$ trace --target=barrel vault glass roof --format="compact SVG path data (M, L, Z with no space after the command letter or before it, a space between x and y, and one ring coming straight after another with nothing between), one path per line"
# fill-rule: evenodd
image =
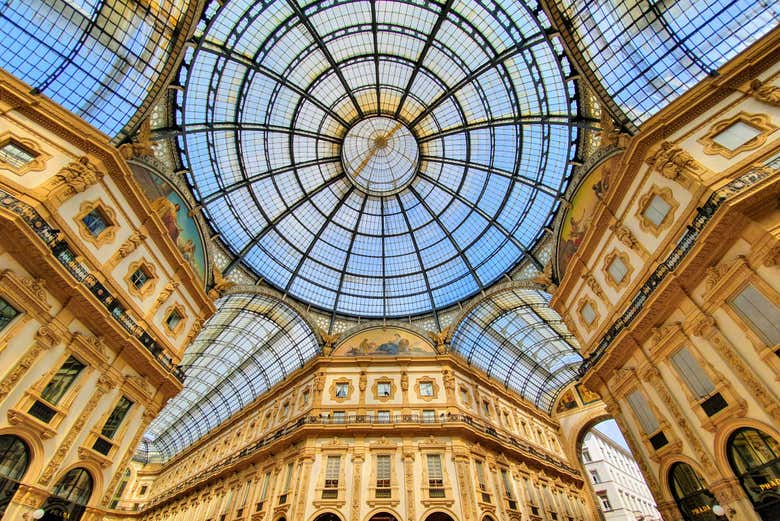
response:
M184 390L170 401L148 429L135 457L141 461L163 462L182 451L300 367L319 353L318 343L310 326L294 309L277 299L259 294L233 294L217 300L218 311L207 323L185 356L182 366L186 376ZM576 343L556 313L548 307L549 295L537 290L516 289L502 291L483 299L467 312L454 331L451 344L452 352L549 413L558 392L574 380L581 357L576 350Z
M188 4L186 0L16 0L4 3L0 9L0 66L27 83L36 91L44 94L111 137L116 137L141 106L166 63L179 30L177 26Z
M630 123L638 125L706 77L717 74L717 69L776 26L780 18L780 3L776 1L730 0L669 0L665 1L629 0L596 1L588 0L565 0L557 3L575 33L586 63L595 73L603 86Z
M235 257L227 272L240 263L270 284L308 304L338 315L374 318L415 316L453 305L489 286L530 254L556 210L577 153L579 115L577 87L569 63L539 5L534 0L360 1L231 0L216 12L197 36L198 46L186 54L179 81L184 87L175 110L181 159L193 191L212 227ZM379 118L363 149L341 148L351 131L370 118ZM391 160L404 172L392 173ZM407 181L406 168L416 169Z

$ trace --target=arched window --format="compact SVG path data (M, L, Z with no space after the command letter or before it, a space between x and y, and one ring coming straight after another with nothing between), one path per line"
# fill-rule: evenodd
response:
M452 517L445 513L439 512L435 512L426 517L425 521L454 521Z
M731 435L727 444L727 453L732 469L739 479L742 486L760 517L765 521L775 521L780 519L780 443L765 433L752 428L744 428L736 431Z
M59 521L63 520L74 521L79 521L92 494L93 486L93 479L90 473L84 468L74 468L69 471L61 478L52 491L52 495L47 500L42 508L45 512L42 521Z
M679 462L672 465L669 472L669 481L671 490L680 511L686 521L719 521L712 511L712 506L716 503L714 497L708 489L706 483L692 467L685 463Z
M339 517L337 515L330 513L324 513L319 516L314 520L317 521L341 521Z
M7 507L28 467L30 458L29 448L21 439L16 436L10 435L0 435L0 518L2 518Z
M372 516L369 521L397 521L396 517L389 513L384 512L380 512Z

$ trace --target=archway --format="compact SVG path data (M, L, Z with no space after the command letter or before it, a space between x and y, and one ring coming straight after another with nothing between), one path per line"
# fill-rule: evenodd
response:
M737 477L756 511L763 521L780 521L780 443L766 433L753 428L743 428L735 431L729 438L727 445L727 453L729 462L733 471Z
M369 521L398 521L396 517L393 515L389 513L385 512L380 512L375 514L371 517Z
M324 513L315 518L315 521L341 521L341 520L336 514L330 513Z
M83 514L92 494L93 486L93 479L90 473L84 468L78 467L70 470L63 476L55 486L52 493L43 505L44 515L41 521L79 521Z
M687 463L677 462L670 467L669 474L669 485L679 510L685 521L720 521L716 515L712 512L712 508L716 503L714 496L709 490L705 482L697 472Z
M19 483L26 472L29 465L30 457L30 450L26 443L19 437L12 435L0 435L0 518L2 518L7 507L19 486Z
M646 484L644 477L617 424L613 419L609 418L591 424L587 429L582 431L577 446L579 458L601 519L633 519L640 518L660 521L661 517L655 505L655 500Z
M435 512L426 517L425 521L454 521L454 519L449 515L445 513L441 512Z

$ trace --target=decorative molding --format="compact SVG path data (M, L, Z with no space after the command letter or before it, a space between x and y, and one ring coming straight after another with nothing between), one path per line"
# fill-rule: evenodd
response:
M33 171L44 171L46 167L46 161L52 157L50 154L44 152L39 145L33 140L17 136L10 132L6 132L0 135L0 147L1 147L12 141L17 143L30 152L35 154L34 158L20 167L15 167L7 163L0 161L2 168L6 169L20 176Z
M322 339L322 352L324 356L329 356L332 352L341 337L341 333L329 334L324 330L320 327L320 335Z
M662 188L654 184L649 190L639 198L636 214L640 227L644 231L650 233L655 236L659 236L661 232L672 226L675 221L675 214L679 207L679 203L674 197L671 189L667 187ZM645 213L653 198L656 195L662 198L670 207L669 211L658 226L657 226L646 217Z
M641 245L636 238L631 230L624 223L617 221L608 227L614 234L617 239L624 245L631 250L635 251L646 260L649 256L648 252Z
M688 184L688 179L686 173L697 175L703 174L706 170L701 164L696 161L690 153L668 141L664 141L655 152L650 155L645 161L664 177L671 180L676 181L684 186Z
M418 398L424 401L429 402L439 398L439 387L435 380L432 377L424 376L423 377L417 378L415 382L414 389ZM420 389L422 383L431 383L432 391L432 396L422 396Z
M144 299L153 291L158 279L155 266L143 258L139 260L131 263L124 279L127 286L128 292L136 296L140 299ZM148 277L144 284L138 289L132 281L132 276L138 269L142 269Z
M150 310L149 315L150 316L154 315L157 311L170 297L178 287L180 283L176 281L169 281L165 285L156 299Z
M634 269L630 262L629 258L627 254L616 249L614 249L604 257L604 261L602 267L604 278L609 285L616 291L618 291L629 284ZM621 281L614 280L614 279L609 271L609 267L615 259L620 259L626 268L626 273Z
M432 340L434 342L435 348L438 354L445 354L447 351L447 340L450 331L450 327L446 327L439 332L433 331L429 331L428 335Z
M763 102L780 107L780 87L767 84L758 79L754 79L750 84L750 94L756 99Z
M89 157L83 156L76 161L71 162L60 170L51 180L49 186L50 193L49 198L56 200L62 200L83 192L91 186L96 184L103 179L105 174L89 161Z
M100 198L96 200L83 202L80 207L74 221L81 237L98 248L111 243L115 240L116 232L118 227L114 210L108 207ZM89 231L83 221L85 216L95 209L99 210L105 219L107 227L96 236Z
M342 403L350 400L355 390L354 386L351 379L341 377L343 378L334 379L331 383L329 390L330 399L335 402ZM337 396L337 390L338 384L347 384L347 392L346 396L342 397Z
M123 259L127 257L141 245L147 237L136 229L117 250L111 258L106 264L109 266L114 266L120 262Z
M394 399L397 389L397 387L394 380L388 377L383 376L374 380L372 388L373 397L380 402L384 402L391 401ZM390 394L387 396L380 396L378 392L378 387L380 383L388 383L390 386Z
M585 271L581 277L586 283L593 293L598 297L603 300L605 300L605 296L603 290L594 276L590 271Z
M219 298L224 295L226 291L236 285L236 283L223 277L222 272L214 264L212 267L213 284L212 288L208 292L208 296L214 300Z
M763 114L750 114L745 112L742 112L730 118L716 122L711 126L709 131L697 141L704 146L704 153L710 155L720 155L730 159L744 152L761 147L766 142L768 138L778 127L771 123L769 115ZM716 142L715 137L730 127L739 122L758 130L759 134L733 149L728 148Z

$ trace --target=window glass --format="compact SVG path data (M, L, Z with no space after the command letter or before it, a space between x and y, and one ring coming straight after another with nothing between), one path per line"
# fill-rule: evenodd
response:
M17 169L22 167L34 160L37 155L14 141L10 141L0 146L0 161L1 161Z
M433 396L434 392L433 391L433 383L431 382L421 382L420 385L420 395L423 396L428 397Z
M89 500L92 493L93 481L89 472L82 468L74 468L69 471L61 479L53 489L52 494L62 499L82 505L86 505Z
M175 330L176 326L182 321L182 317L178 311L175 309L171 311L166 319L166 324L170 330Z
M41 394L42 398L53 405L57 405L79 374L86 366L72 356L70 356L52 378L46 386Z
M608 267L608 271L611 277L616 284L620 284L624 279L627 274L628 270L626 265L620 257L615 257L609 265Z
M378 396L383 397L389 397L390 395L391 390L391 386L390 382L379 382L377 385L377 390Z
M671 205L660 195L654 194L644 211L643 216L655 226L660 227L671 209Z
M0 331L6 327L19 313L16 309L11 306L8 302L1 298L0 299Z
M745 144L757 136L761 134L761 130L743 121L738 120L723 130L712 138L714 142L730 150L734 150Z
M143 268L139 268L135 270L131 276L131 281L133 285L136 289L142 288L150 278L147 272Z
M345 411L334 411L333 414L333 422L336 423L344 423L345 419Z
M378 488L390 488L391 472L391 459L390 455L377 455L377 469L376 473L377 477L376 486Z
M640 423L645 434L651 434L659 429L659 424L657 419L651 410L644 396L638 391L632 391L627 397L627 401L636 415Z
M19 438L13 435L0 435L0 478L5 478L17 481L21 480L27 470L29 459L29 450L26 444Z
M780 344L780 308L776 305L753 286L749 284L730 301L730 305L754 332L769 346Z
M442 486L443 482L443 475L441 461L441 456L438 454L428 454L426 458L427 462L428 472L429 486L433 487L436 486Z
M738 474L743 474L777 461L780 456L780 443L766 433L750 428L742 428L730 437L728 447L729 455L732 462L736 465ZM764 468L765 474L768 475L780 471L779 469ZM772 478L779 478L773 474Z
M509 472L505 469L502 469L501 472L502 480L504 487L506 497L511 499L513 497L511 484Z
M586 324L591 325L596 319L596 315L595 311L590 303L586 302L581 309L581 314L583 319Z
M96 237L100 235L108 226L106 218L102 211L98 208L94 208L81 219L83 223L91 235Z
M671 356L672 363L682 379L696 398L703 398L714 392L715 388L713 383L687 348L684 347Z
M336 394L335 392L336 397L341 397L339 398L347 397L348 393L349 384L347 383L337 383L336 386Z
M325 481L325 488L338 488L339 478L341 457L337 455L335 456L332 455L327 457Z
M436 417L435 415L435 411L433 410L423 410L423 421L426 423L430 423L435 422Z
M113 438L122 422L126 416L130 408L133 404L133 402L123 396L122 396L105 423L101 431L102 435L108 438Z
M389 423L390 421L390 411L378 411L377 414L377 420L381 423Z

